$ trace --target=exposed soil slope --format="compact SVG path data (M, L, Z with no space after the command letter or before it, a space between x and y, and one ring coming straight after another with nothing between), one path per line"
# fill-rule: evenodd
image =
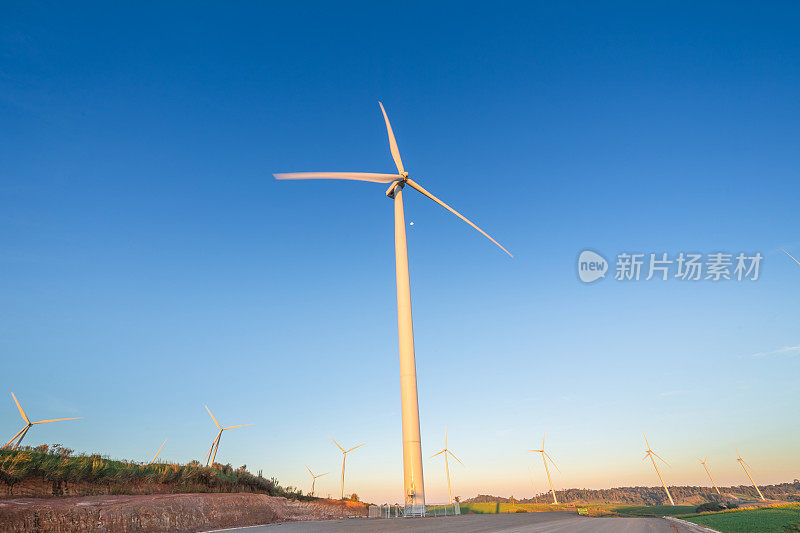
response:
M0 500L0 531L5 532L145 532L195 532L229 527L257 525L285 521L333 519L367 515L365 504L330 500L296 501L259 494L235 493L231 494L174 494L45 498L24 498Z

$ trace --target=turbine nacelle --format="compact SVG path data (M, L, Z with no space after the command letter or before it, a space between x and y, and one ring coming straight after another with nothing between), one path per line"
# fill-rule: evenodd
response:
M388 198L393 199L395 198L396 192L397 190L401 190L405 185L406 181L408 177L408 173L404 173L407 175L401 179L399 179L391 184L385 193Z

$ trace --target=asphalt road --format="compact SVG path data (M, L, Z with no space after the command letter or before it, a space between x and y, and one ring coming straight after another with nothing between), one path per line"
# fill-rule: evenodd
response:
M441 533L534 533L545 532L568 533L687 533L688 530L659 518L598 518L578 517L574 513L560 512L544 512L540 513L521 513L490 515L466 515L458 517L446 517L419 519L355 519L331 521L303 522L288 522L231 530L246 533L338 533L361 532L389 533L400 532Z

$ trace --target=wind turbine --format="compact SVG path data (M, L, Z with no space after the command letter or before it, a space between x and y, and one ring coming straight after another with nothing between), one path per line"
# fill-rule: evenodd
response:
M736 449L737 455L738 456L737 460L740 464L753 485L762 501L766 499L763 495L753 479L748 469L751 468L749 464L746 463L739 453L738 449Z
M410 174L404 169L395 137L383 105L379 102L387 130L390 151L397 168L398 174L342 172L312 172L275 174L276 179L333 179L363 181L390 185L385 194L394 201L394 216L399 349L401 376L401 394L405 507L411 507L411 512L424 514L425 504L416 373L406 235L402 189L408 185L458 217L488 238L510 256L509 252L490 236L469 220L436 197L410 178Z
M449 500L451 505L453 504L453 500L452 495L450 478L449 469L448 454L458 461L463 467L463 463L448 449L447 444L447 430L445 426L445 446L443 450L431 456L431 459L439 455L444 454L445 463L446 471L446 476L448 488Z
M647 445L647 449L645 451L645 455L642 460L645 460L649 456L665 491L667 495L672 506L676 505L666 485L655 461L654 456L669 466L667 462L652 450L646 437L643 432L644 437Z
M13 392L11 394L23 420L25 421L26 425L11 438L3 447L4 448L16 449L20 444L27 433L33 425L61 421L81 419L84 417L78 417L43 420L35 422L31 422L27 416ZM16 439L16 443L12 446L11 445Z
M365 443L351 448L346 450L336 442L333 438L329 436L334 443L340 450L343 454L342 470L341 479L341 490L340 499L344 499L344 493L343 488L344 486L345 472L346 454L360 447L365 445Z
M253 425L252 423L233 426L225 427L223 428L218 422L207 406L205 406L206 409L219 430L218 434L212 442L211 447L206 456L206 466L213 465L220 443L221 438L223 431L231 429Z
M800 260L799 260L793 256L787 251L784 249L781 250L787 255L799 265L800 265Z
M560 472L560 470L549 455L544 449L545 439L545 432L543 435L542 448L538 450L527 450L531 452L541 453L548 480L550 486L554 504L558 504L556 495L551 479L547 462L548 459L553 465Z
M312 472L308 466L309 465L305 465L312 477L312 483L311 496L313 497L315 493L315 480L318 478L329 474L330 473L325 473L316 475Z
M147 464L149 465L153 464L159 455L164 446L167 441L167 439L164 440L166 441L164 441L151 461L151 462Z
M719 496L721 494L713 479L707 466L707 457L703 460L702 460L698 457L698 461L702 464L715 489Z

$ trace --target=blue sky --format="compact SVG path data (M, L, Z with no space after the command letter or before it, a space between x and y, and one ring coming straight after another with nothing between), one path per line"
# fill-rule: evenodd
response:
M61 442L77 450L145 460L168 438L163 457L180 462L203 456L215 432L202 404L206 402L223 424L255 423L225 435L218 458L309 489L304 462L317 471L337 471L341 459L328 434L345 444L368 443L348 459L347 489L374 501L400 501L402 486L399 390L391 203L380 185L344 182L275 182L271 172L315 170L394 171L377 102L386 104L407 170L424 186L476 222L516 255L511 260L473 230L418 194L406 194L408 229L424 456L440 450L446 423L452 448L468 467L454 470L455 494L491 493L523 497L546 489L539 457L524 453L548 430L548 448L563 472L553 478L559 488L658 483L641 456L643 427L657 452L673 464L664 474L672 484L705 483L695 456L706 456L720 484L745 483L732 447L738 446L761 482L799 478L797 407L800 391L798 345L800 270L779 249L800 253L800 229L797 225L800 56L799 11L795 4L613 5L525 3L408 3L389 7L368 3L240 5L223 9L198 4L72 5L26 2L6 6L0 28L0 343L4 371L0 376L0 426L10 437L21 423L8 393L15 391L32 418L86 416L80 421L36 427L27 443ZM764 259L758 282L602 281L584 286L576 276L576 258L583 249L596 250L612 261L619 252L760 252ZM440 458L425 463L428 501L447 499ZM336 474L317 483L322 494L339 492Z

